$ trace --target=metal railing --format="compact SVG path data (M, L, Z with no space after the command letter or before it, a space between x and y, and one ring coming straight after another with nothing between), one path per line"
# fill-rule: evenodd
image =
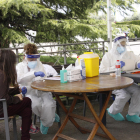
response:
M69 54L73 52L74 53L82 51L92 51L94 52L96 50L102 51L104 56L105 51L105 43L110 41L95 41L93 42L85 42L73 43L63 44L47 45L42 46L38 45L37 44L38 49L41 48L45 48L50 47L51 50L52 47L56 47L60 48L61 46L61 49L57 51L50 52L40 53L40 55L49 54L59 54L63 55L64 59L64 64L67 64L66 60L68 52ZM19 51L17 51L24 48L22 47L18 47L14 48L3 48L0 50L14 50L16 54L17 58L17 62L19 62L20 57L24 56L23 55L19 55ZM85 46L89 48L77 49L70 50L66 48L72 46L77 46L75 45L87 45ZM93 47L91 48L90 46L95 44L99 44L100 42L100 46L102 43L102 47L98 48L100 47Z
M45 48L50 47L50 49L54 47L62 48L57 50L59 51L52 52L51 50L51 52L39 53L42 55L47 54L45 55L50 54L58 54L63 55L64 59L64 64L67 64L66 59L68 54L69 55L71 53L86 51L91 51L95 52L95 50L98 50L100 53L101 51L104 56L106 50L105 47L105 43L107 43L110 41L94 41L92 42L80 42L76 43L60 44L48 45L40 46L42 45L37 45L38 48ZM14 50L16 54L17 58L17 62L19 62L19 58L20 60L23 55L19 55L19 51L17 51L24 48L22 47L17 47L15 48L3 48L0 50ZM73 46L77 46L79 45L85 45L85 48L81 49L77 49L76 51L76 49L72 50L71 48L71 50L67 49L68 47ZM96 44L100 44L100 47L94 47L96 46L98 45ZM129 39L130 42L136 39ZM140 45L140 43L136 44L134 45ZM140 38L137 38L137 40L140 40ZM131 46L134 44L130 45ZM57 63L57 60L56 61Z

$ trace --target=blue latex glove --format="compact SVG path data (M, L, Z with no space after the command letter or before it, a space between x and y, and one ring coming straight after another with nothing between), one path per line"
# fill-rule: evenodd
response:
M38 71L39 72L34 72L34 74L37 78L37 76L44 77L45 76L44 72Z
M21 91L22 89L22 93L24 96L27 92L27 88L26 87L22 87Z
M125 66L125 62L121 61L120 60L121 68L124 66Z
M140 69L140 63L137 64L138 69Z

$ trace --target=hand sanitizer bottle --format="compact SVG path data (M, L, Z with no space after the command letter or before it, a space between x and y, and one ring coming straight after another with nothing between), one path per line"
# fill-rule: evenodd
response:
M63 65L62 70L60 70L60 82L63 83L67 83L67 71L64 67Z

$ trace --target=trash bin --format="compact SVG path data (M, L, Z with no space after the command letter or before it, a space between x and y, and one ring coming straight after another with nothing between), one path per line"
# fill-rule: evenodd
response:
M79 56L78 61L80 64L80 59L84 59L86 68L86 77L92 77L100 75L99 74L99 58L98 54L91 52L85 52L85 53Z

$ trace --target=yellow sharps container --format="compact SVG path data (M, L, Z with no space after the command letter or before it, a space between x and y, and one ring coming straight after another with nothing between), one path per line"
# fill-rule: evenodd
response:
M79 56L78 60L80 63L80 59L84 59L86 68L86 77L92 77L100 75L99 74L99 58L98 54L91 52L85 52L85 53Z

